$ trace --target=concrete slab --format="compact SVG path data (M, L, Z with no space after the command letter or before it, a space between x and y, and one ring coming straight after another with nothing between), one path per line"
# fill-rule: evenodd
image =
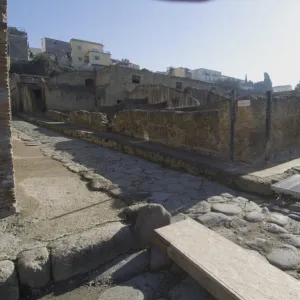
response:
M300 198L300 175L296 174L284 180L280 181L276 183L271 186L271 189L277 193L289 195L293 196L297 198Z
M279 164L273 167L263 169L249 174L250 175L256 176L261 178L265 178L279 174L281 174L292 168L298 166L296 167L300 166L300 159L295 159L285 163Z
M191 219L186 220L163 227L156 230L156 243L160 248L165 250L174 261L189 274L212 295L217 299L222 300L267 300L271 299L278 300L300 300L300 284L297 280L261 259L249 251L244 249L211 230Z

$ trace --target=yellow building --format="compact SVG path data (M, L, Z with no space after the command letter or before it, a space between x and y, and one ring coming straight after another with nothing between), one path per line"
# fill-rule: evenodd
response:
M192 78L191 77L191 73L189 69L181 67L177 67L179 68L174 68L173 72L172 72L173 74L171 75L178 77Z
M108 66L112 64L111 59L111 53L103 51L103 45L99 43L96 43L83 40L75 39L71 39L70 42L71 46L71 50L72 62L73 66L78 68L86 66Z

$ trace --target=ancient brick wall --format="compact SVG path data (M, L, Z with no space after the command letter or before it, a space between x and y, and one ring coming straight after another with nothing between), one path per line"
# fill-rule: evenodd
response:
M157 111L133 110L122 111L116 114L112 125L113 131L132 136L149 141L162 143L174 147L197 152L202 154L221 158L228 159L229 155L229 122L228 113L229 111L228 102L223 101L224 108L206 111L195 111L189 112L166 110Z
M11 118L10 107L10 100L9 87L8 74L7 51L7 0L0 0L0 57L0 134L0 219L16 212L15 204L14 183L14 174L12 158L12 150L11 131L10 122Z

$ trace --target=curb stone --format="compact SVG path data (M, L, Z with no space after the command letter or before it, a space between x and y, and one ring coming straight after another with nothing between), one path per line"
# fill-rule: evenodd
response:
M17 267L20 280L21 284L29 287L32 289L36 289L41 288L47 285L50 280L51 274L51 264L48 251L46 247L41 248L37 248L30 250L24 251L20 253L17 258Z
M50 244L52 265L52 271L54 282L65 280L75 276L76 275L85 273L113 259L119 255L134 249L137 244L135 237L128 226L126 226L119 222L116 222L93 228L89 230L62 238L55 241Z

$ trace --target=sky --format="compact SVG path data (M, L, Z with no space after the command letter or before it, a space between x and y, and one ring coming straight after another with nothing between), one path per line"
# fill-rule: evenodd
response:
M214 0L200 4L192 3L171 3L167 1L150 0L8 0L8 25L24 28L28 34L30 47L41 47L41 38L46 37L67 41L74 38L103 43L105 46L104 50L112 52L112 57L118 59L126 58L144 68L154 71L165 71L167 67L186 67L191 69L204 68L221 71L223 75L244 79L247 73L248 80L257 81L262 81L264 72L268 72L274 85L298 84L300 77L300 0Z

